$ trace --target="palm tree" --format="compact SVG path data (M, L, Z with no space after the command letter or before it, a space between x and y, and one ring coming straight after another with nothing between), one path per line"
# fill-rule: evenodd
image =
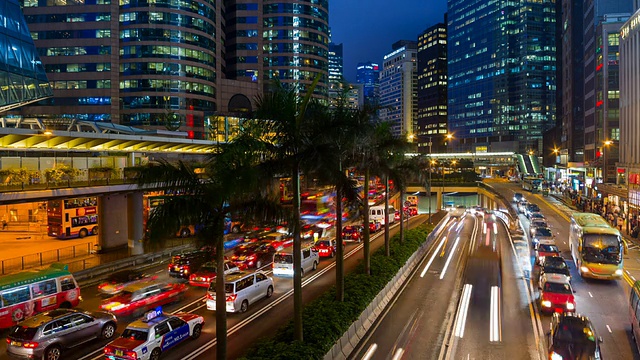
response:
M306 159L309 155L310 142L315 138L310 132L309 119L313 112L308 112L311 96L321 76L317 76L303 98L300 97L296 87L286 87L279 82L274 83L271 91L256 98L257 108L254 118L261 124L259 128L263 129L262 139L266 145L267 153L272 154L272 159L264 164L272 167L274 172L281 171L290 173L293 185L293 212L291 224L291 228L293 235L293 260L294 274L293 278L294 318L294 340L303 341L302 313L303 305L302 300L301 247L300 224L300 174Z
M197 224L202 227L198 235L200 241L215 248L217 268L224 269L224 220L228 213L243 212L246 221L250 218L264 220L283 219L285 215L273 194L269 193L263 181L266 177L261 174L258 155L264 154L260 141L255 141L250 134L240 135L233 143L221 145L219 152L202 164L187 163L180 161L174 164L164 161L139 168L139 184L162 184L168 192L181 195L171 197L151 214L147 224L150 242L160 243L169 235L174 234L182 224ZM218 272L216 279L216 317L217 359L226 359L227 341L226 300L224 286L224 272Z
M404 147L399 149L390 159L389 176L394 182L395 185L399 192L399 198L401 203L403 202L408 180L413 176L417 175L420 182L423 178L423 173L424 165L422 160L418 157L406 158L406 152L411 144L407 143ZM404 205L401 204L400 219L400 242L404 241L404 211L401 210Z
M336 103L336 107L312 124L319 127L312 133L320 135L313 148L315 158L310 159L310 164L317 164L316 173L320 181L331 184L335 190L336 220L336 301L344 301L344 250L342 238L342 230L343 198L346 198L348 203L353 204L358 197L356 181L348 177L347 171L358 133L368 122L368 118L363 116L359 110L350 109L346 100L346 89Z

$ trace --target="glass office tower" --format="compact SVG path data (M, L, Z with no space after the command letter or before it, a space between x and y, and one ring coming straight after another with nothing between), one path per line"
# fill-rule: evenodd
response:
M542 133L554 125L555 119L556 82L555 1L489 2L478 0L448 0L448 127L454 137L453 151L499 151L540 152L542 148Z
M0 112L48 97L52 95L52 91L41 62L38 55L21 10L17 0L3 0L0 4L0 50Z
M369 61L357 64L356 82L363 85L363 91L364 103L365 105L374 107L378 105L379 101L379 77L380 69L378 64Z

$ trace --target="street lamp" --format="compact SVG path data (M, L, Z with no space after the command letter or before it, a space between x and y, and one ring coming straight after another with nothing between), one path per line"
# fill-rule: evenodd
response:
M603 160L603 164L602 179L603 183L606 183L607 179L607 165L606 148L614 143L613 142L612 140L607 140L603 142L603 150L602 154Z
M552 149L554 156L555 154L554 165L554 183L558 180L557 167L558 162L558 158L560 150L556 147L554 147L553 151Z

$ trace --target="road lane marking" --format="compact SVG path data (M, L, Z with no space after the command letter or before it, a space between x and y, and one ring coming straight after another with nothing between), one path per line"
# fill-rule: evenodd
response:
M370 346L362 359L363 360L370 360L373 356L378 347L376 343L375 343Z
M589 296L593 298L593 296L591 292L588 292Z
M610 334L611 332L612 334L612 331L608 324L606 326Z
M500 288L497 286L492 286L491 289L490 314L490 342L501 342L501 324L500 317L501 319L500 308L501 310L500 301Z
M421 273L420 278L424 277L435 258L439 252L441 247L443 246L446 240L447 236L445 234L441 240L441 241L436 249L436 250L432 255L430 259Z
M161 269L155 272L156 273L161 273L165 271L164 269Z
M443 279L445 275L450 262L455 253L455 251L460 239L460 236L458 236L452 248L449 256L446 261L443 269L439 278L440 278L441 281Z
M462 297L456 317L454 325L454 334L456 337L463 338L466 322L472 289L472 284L465 284L463 288Z

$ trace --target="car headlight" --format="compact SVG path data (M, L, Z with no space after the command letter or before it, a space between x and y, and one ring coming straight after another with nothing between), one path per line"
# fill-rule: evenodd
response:
M573 303L569 302L567 302L566 307L567 310L575 310L575 305Z
M553 360L563 360L563 357L555 352L552 352L550 355L550 359Z
M618 269L615 271L615 275L619 275L619 276L623 275L623 271L622 269Z
M542 306L545 307L551 307L551 301L547 300L543 300L541 303Z
M539 262L542 263L544 262L545 258L545 256L539 256Z
M590 271L588 267L584 266L581 266L580 269L580 271L584 273L588 273Z

